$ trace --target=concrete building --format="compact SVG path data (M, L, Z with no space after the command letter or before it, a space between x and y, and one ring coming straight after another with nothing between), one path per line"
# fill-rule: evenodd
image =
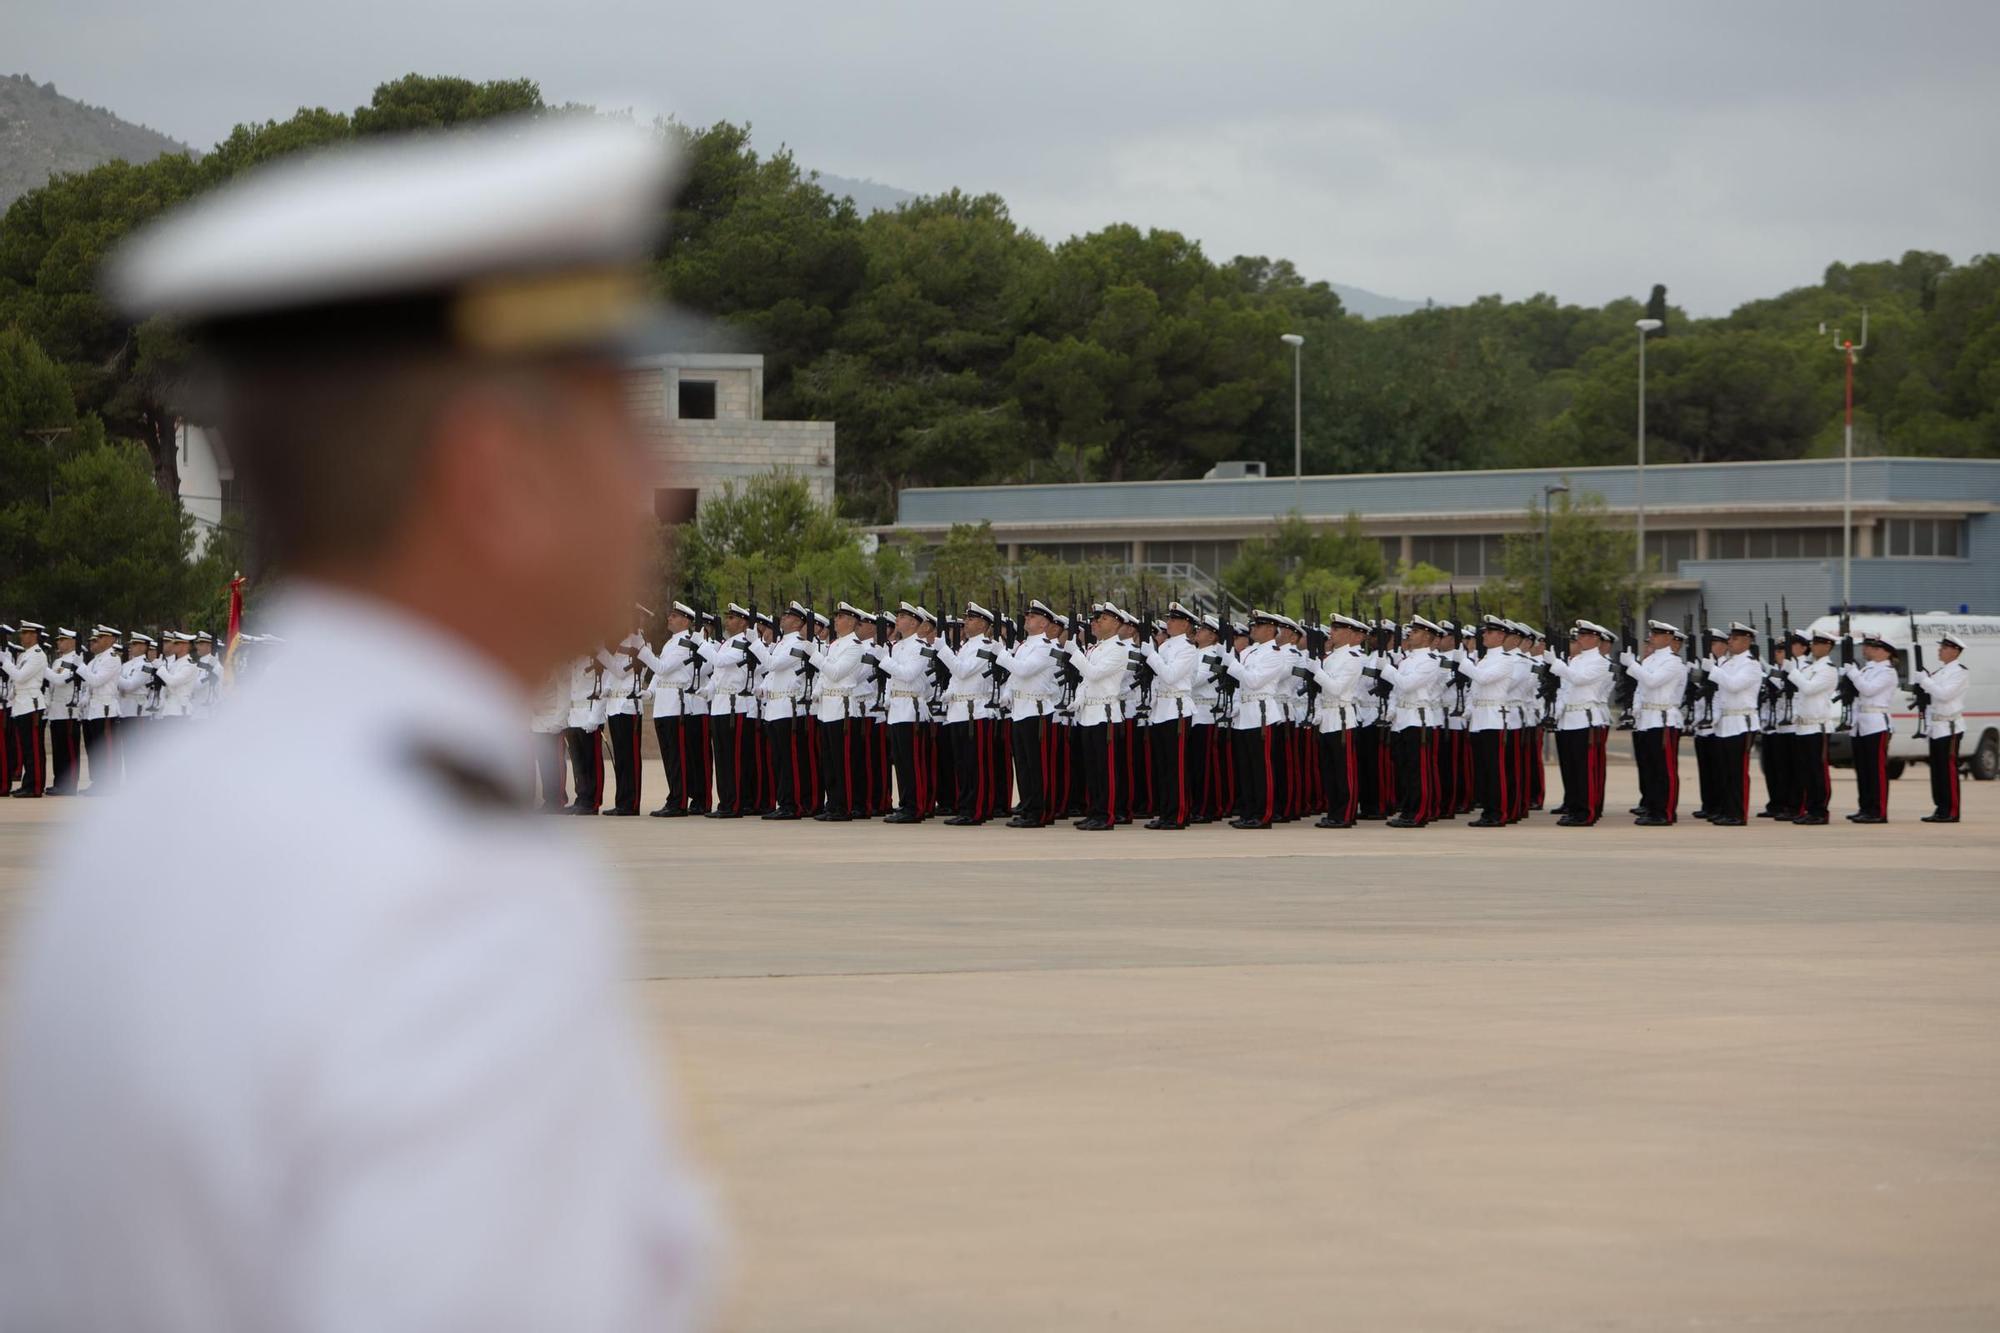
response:
M652 499L653 513L665 522L691 519L702 500L720 494L726 485L779 469L805 477L820 500L830 504L834 499L835 425L829 422L773 421L764 419L764 358L756 353L664 354L634 362L629 379L634 410L651 439L659 474Z
M1070 562L1101 561L1157 567L1196 587L1218 575L1247 540L1268 536L1294 508L1310 522L1331 524L1357 513L1364 532L1382 542L1387 564L1426 562L1447 571L1462 589L1500 573L1503 537L1530 528L1545 486L1567 483L1573 496L1601 495L1614 519L1631 523L1637 496L1636 468L1613 467L1177 481L905 489L893 532L927 542L941 540L953 524L986 521L1012 561L1037 552ZM1704 596L1713 616L1740 616L1786 599L1796 619L1837 607L1840 601L1842 462L1834 460L1648 466L1644 475L1647 551L1660 583L1652 613L1677 620ZM1870 457L1853 461L1853 604L2000 612L2000 461Z
M217 527L237 522L235 484L232 466L218 436L204 428L182 421L176 428L177 465L180 503L195 521L195 549L199 554Z

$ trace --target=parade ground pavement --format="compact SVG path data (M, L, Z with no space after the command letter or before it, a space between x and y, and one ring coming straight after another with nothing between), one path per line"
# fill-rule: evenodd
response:
M1616 765L1603 827L1470 828L1142 832L640 819L569 820L562 831L596 845L624 876L635 957L634 990L676 1080L693 1146L714 1179L732 1243L722 1327L764 1333L1048 1333L1052 1330L1782 1331L1994 1330L2000 1317L2000 784L1966 783L1962 825L1924 826L1924 768L1893 784L1890 826L1632 828L1633 769ZM0 802L0 932L23 910L39 843L76 801ZM145 848L116 848L104 873L145 873ZM1836 814L1853 809L1852 784L1837 774Z

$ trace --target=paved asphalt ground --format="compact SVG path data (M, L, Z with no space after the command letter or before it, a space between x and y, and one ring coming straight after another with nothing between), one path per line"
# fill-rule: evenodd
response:
M1893 787L1890 826L1632 829L1469 828L1078 833L651 819L570 821L627 875L639 996L679 1077L694 1140L717 1180L736 1242L726 1326L736 1330L950 1333L1108 1329L1380 1331L1995 1330L2000 1312L2000 784L1967 784L1963 825L1921 825L1922 767ZM24 903L38 843L71 802L0 802L0 933ZM1612 807L1631 804L1632 768L1612 769ZM115 848L117 874L145 856Z

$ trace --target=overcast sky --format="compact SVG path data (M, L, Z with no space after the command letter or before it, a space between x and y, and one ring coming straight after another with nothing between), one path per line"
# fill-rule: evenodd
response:
M1054 239L1118 220L1183 230L1219 259L1241 252L1290 257L1308 274L1401 297L1456 302L1489 292L1594 303L1668 283L1674 301L1704 315L1816 279L1827 261L1893 257L1913 247L1964 257L2000 247L2000 4L1992 0L1794 0L1476 4L1333 0L1310 4L1073 0L686 4L651 0L351 0L302 6L279 0L28 0L0 6L0 64L204 148L241 120L285 117L302 104L352 109L382 80L410 71L538 79L547 99L754 124L759 145L791 144L804 165L928 193L954 186L1003 194L1020 222Z

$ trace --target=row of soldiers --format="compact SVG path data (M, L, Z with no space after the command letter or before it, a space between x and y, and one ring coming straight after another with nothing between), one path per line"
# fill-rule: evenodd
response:
M1667 826L1679 819L1680 739L1692 736L1700 794L1696 816L1727 827L1762 817L1813 825L1830 819L1829 736L1852 729L1860 807L1847 818L1866 824L1887 820L1886 749L1898 681L1886 640L1863 638L1861 662L1834 663L1834 636L1793 631L1762 661L1749 625L1710 628L1698 655L1683 628L1652 620L1643 645L1623 648L1608 627L1578 619L1556 646L1532 626L1490 614L1463 626L1418 615L1405 623L1337 615L1319 626L1262 610L1236 625L1172 602L1156 621L1102 601L1074 618L1030 600L1018 622L974 601L948 619L906 601L891 615L841 602L830 618L795 602L773 617L732 602L716 614L675 602L658 652L637 632L550 679L535 712L544 808L580 814L641 814L640 726L650 714L668 786L654 817L885 819L1038 827L1066 818L1093 832L1142 818L1152 830L1218 822L1251 829L1317 816L1317 827L1344 828L1369 819L1412 828L1469 814L1472 827L1508 826L1544 808L1543 731L1552 732L1563 795L1553 810L1562 826L1592 826L1603 816L1609 732L1629 725L1639 777L1638 824ZM1934 751L1935 821L1956 821L1959 709L1965 678L1957 643L1946 638L1938 670L1915 677ZM1762 752L1768 801L1753 812L1749 768L1753 741Z
M7 720L0 738L0 795L29 798L113 790L124 769L124 750L142 725L156 719L204 718L213 714L224 696L226 676L213 633L167 630L155 635L98 624L85 633L26 620L0 628L7 638L0 656L0 712ZM276 638L239 634L238 645Z

